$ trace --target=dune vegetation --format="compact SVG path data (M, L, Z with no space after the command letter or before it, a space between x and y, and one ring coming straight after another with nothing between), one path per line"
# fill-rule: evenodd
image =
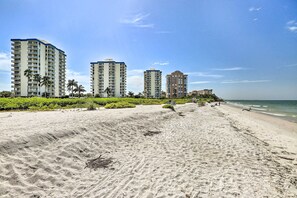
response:
M163 108L167 108L172 110L175 111L174 106L170 104L166 104L161 107Z
M157 99L135 98L47 98L34 97L30 98L0 98L0 111L17 110L52 110L57 109L80 108L88 108L91 103L94 108L103 107L111 103L128 103L134 105L157 105L164 104L168 103L169 99ZM176 104L184 104L191 101L191 99L175 99ZM122 105L116 105L120 107Z
M133 104L123 101L124 102L110 103L106 104L104 107L108 109L123 108L135 108L136 106L137 105Z

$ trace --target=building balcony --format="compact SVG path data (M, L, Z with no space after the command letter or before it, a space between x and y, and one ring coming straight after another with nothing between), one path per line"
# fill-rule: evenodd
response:
M30 49L32 50L28 50L28 54L38 55L38 50L34 50Z
M21 58L21 56L19 55L15 55L11 56L12 59L16 59L20 60Z
M10 71L20 71L20 67L14 67L10 69L12 70Z
M11 77L12 81L13 79L15 83L18 82L20 82L21 78L19 77Z
M29 54L28 56L28 60L29 58L33 59L37 59L40 58L36 55Z
M12 50L12 55L19 55L20 56L21 55L21 51L17 49L16 48L13 52Z
M32 62L28 62L29 67L35 66L35 67L39 66L38 62L39 63L38 61L30 61Z
M11 62L14 63L20 63L21 60L19 59L15 60L17 59L12 59Z
M13 42L12 45L11 49L12 48L13 49L17 48L21 48L21 43L17 42Z
M28 48L26 49L31 50L37 50L38 48L38 46L28 46Z
M28 44L34 45L37 45L39 43L37 41L30 40L29 39Z

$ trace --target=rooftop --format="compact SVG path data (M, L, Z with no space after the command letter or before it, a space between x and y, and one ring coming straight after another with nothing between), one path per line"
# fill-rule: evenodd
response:
M62 52L65 53L64 51L58 48L52 44L44 40L39 39L35 38L29 38L27 39L11 39L11 41L35 41L43 43L45 45L49 45Z

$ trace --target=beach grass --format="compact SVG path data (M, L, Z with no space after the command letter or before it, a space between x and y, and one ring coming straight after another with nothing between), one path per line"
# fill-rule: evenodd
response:
M161 107L163 108L167 108L172 110L175 111L174 106L170 104L166 104Z
M106 109L110 109L125 108L135 108L136 106L137 105L133 104L123 101L124 102L110 103L109 103L104 106Z
M111 103L121 103L123 102L135 105L157 105L164 104L168 103L169 99L157 99L135 98L62 98L41 98L37 97L27 98L22 98L0 98L0 111L19 110L50 110L59 109L82 108L87 108L91 104L95 104L92 106L97 107L104 106ZM192 101L189 99L175 99L176 104L184 104Z

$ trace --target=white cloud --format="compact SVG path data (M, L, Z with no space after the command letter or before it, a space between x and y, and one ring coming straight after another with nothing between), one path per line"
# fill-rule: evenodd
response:
M292 21L288 21L287 24L288 25L292 25L296 23L295 20L290 20Z
M222 75L212 74L201 72L187 72L189 73L184 73L190 76L203 77L218 78L220 78L224 76Z
M250 7L248 10L251 12L255 11L259 11L263 8L259 7Z
M212 70L221 71L232 71L245 70L245 68L239 67L233 67L229 68L216 68Z
M11 70L11 63L10 54L8 53L0 52L0 71L3 72L10 72Z
M0 91L11 91L12 87L11 89L11 84L9 83L0 83Z
M296 67L297 66L297 62L296 64L285 65L284 67Z
M154 24L135 24L136 27L145 28L154 28Z
M128 70L127 73L127 92L130 91L134 92L136 94L140 92L143 92L144 86L144 70L140 69L136 69L132 70Z
M140 13L136 15L129 18L124 19L120 20L120 23L132 25L132 26L142 28L154 28L154 24L152 23L146 23L145 20L150 16L149 12L148 14L144 14Z
M287 28L290 30L289 31L293 32L297 32L297 26L291 26Z
M212 82L210 81L197 81L193 82L188 83L190 84L207 84Z
M153 65L157 65L164 66L169 65L169 62L167 61L163 62L154 62Z
M287 24L286 28L290 31L296 33L297 33L297 22L294 20L290 20L292 21L288 21Z
M127 79L127 92L130 91L131 91L137 94L137 93L142 92L143 92L144 86L144 79L143 75L134 75L132 76L128 76Z
M86 90L86 92L90 92L90 78L89 74L87 75L79 73L81 72L77 72L75 71L70 69L66 69L66 83L67 83L69 79L70 80L75 79L78 83L79 84L83 85Z
M149 14L144 14L140 13L136 15L129 19L126 19L122 20L123 23L134 24L140 23L143 19L148 17L150 14L148 13Z
M144 71L145 70L138 69L134 69L136 70L128 70L127 72L127 76L138 76L143 75Z
M227 84L233 84L248 83L264 83L272 81L270 80L241 80L237 81L231 80L227 80L229 81L224 81L220 83Z

